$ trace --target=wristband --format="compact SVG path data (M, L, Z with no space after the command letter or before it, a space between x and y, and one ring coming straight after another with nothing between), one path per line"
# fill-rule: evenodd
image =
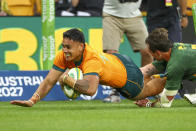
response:
M34 93L30 100L28 101L31 102L32 104L36 104L39 100L40 102L40 95L38 93Z
M28 100L28 102L30 102L33 106L34 104L34 102L32 100Z
M75 88L76 80L75 80L73 84L73 90Z
M34 94L39 98L40 101L40 95L37 93Z
M65 79L66 79L68 75L66 73L63 78L63 82L65 83Z
M74 78L70 77L66 74L65 74L63 78L63 82L68 85L74 89L75 88L76 80Z

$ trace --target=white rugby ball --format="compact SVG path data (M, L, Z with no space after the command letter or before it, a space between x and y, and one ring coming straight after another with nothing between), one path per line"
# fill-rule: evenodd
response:
M64 93L68 98L73 99L75 99L81 94L77 91L76 91L72 88L67 85L64 85ZM71 68L68 73L68 75L76 80L81 79L83 79L83 75L82 70L81 70L78 68Z

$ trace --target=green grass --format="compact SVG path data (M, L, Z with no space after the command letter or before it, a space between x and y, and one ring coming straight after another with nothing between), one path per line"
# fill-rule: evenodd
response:
M17 106L9 104L9 102L0 102L0 131L65 131L135 131L162 131L160 130L169 131L192 131L196 130L196 107L192 106L187 102L183 100L175 100L172 108L140 108L134 105L132 101L124 100L120 103L116 104L108 103L102 103L99 99L94 101L54 101L48 102L42 101L38 103L31 108Z

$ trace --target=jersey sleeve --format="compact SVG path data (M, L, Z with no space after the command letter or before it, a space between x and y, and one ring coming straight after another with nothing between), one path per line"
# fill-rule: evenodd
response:
M53 64L53 68L60 71L64 72L65 71L67 67L66 66L66 62L64 57L64 53L61 51L59 52L58 52L54 60Z
M182 80L182 76L183 78L182 74L180 74L176 71L178 70L170 72L168 74L166 83L165 88L169 90L176 90L180 89Z
M166 70L167 70L167 79L166 83L165 88L169 90L176 90L180 89L182 80L184 75L184 71L183 68L180 67L180 65L172 63L168 63L168 66Z
M86 75L96 75L100 76L102 73L102 69L101 62L97 60L95 59L97 58L92 58L94 59L91 59L85 62L85 64L83 66L83 74Z

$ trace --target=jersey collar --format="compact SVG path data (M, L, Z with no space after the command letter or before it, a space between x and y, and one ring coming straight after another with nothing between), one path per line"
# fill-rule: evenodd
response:
M84 47L82 52L82 56L80 60L78 61L74 61L75 66L80 66L81 62L82 63L84 52L86 45L84 43Z

